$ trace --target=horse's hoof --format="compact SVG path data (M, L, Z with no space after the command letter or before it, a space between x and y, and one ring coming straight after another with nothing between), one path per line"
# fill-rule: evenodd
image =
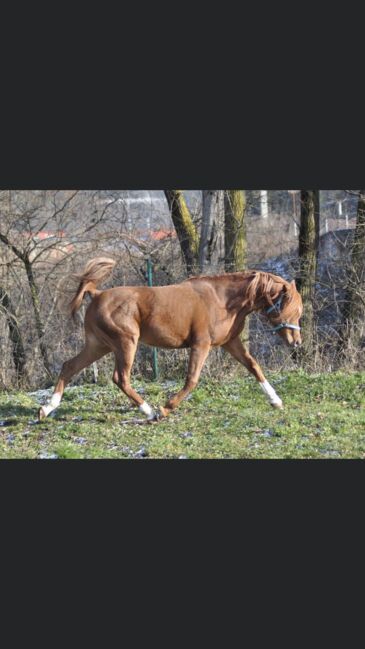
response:
M155 411L152 417L147 418L146 423L149 424L155 424L159 422L163 417L163 416L158 410L156 413Z
M166 408L163 408L163 406L159 406L159 419L163 419L166 417L168 417L171 411Z
M38 420L40 421L45 418L46 418L46 415L42 407L40 407L38 411Z
M161 406L159 406L159 410L155 415L154 421L159 421L162 419L166 418L170 413L171 412L167 409Z
M283 404L282 402L278 403L280 402L276 403L273 403L271 404L273 408L283 410L284 408Z
M147 419L146 422L148 425L159 423L157 422L161 419L160 418L158 413L154 413L156 414L152 417Z

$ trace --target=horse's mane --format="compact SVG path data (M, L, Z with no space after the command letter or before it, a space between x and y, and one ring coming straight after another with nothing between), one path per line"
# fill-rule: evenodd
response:
M279 313L273 312L270 319L274 322L277 320L281 321L283 317L287 320L299 316L299 308L301 299L299 294L294 285L283 278L274 274L262 271L253 271L253 276L248 285L247 294L247 303L251 309L257 300L264 297L270 307L282 293L283 297Z
M219 274L217 275L204 275L192 277L184 281L197 281L201 280L214 282L241 282L247 279L246 294L242 304L242 294L231 301L230 307L234 307L239 303L252 309L257 302L265 298L267 304L271 306L281 293L283 289L285 290L280 313L272 315L272 320L279 319L283 316L288 319L298 314L299 300L299 295L295 288L288 281L281 277L268 272L256 270L246 270L248 271ZM282 286L277 287L277 283Z
M229 272L218 274L214 274L191 276L184 280L184 282L198 281L201 280L213 280L224 281L228 279L235 281L241 281L249 276L251 276L256 273L260 272L262 271L248 270L247 271Z

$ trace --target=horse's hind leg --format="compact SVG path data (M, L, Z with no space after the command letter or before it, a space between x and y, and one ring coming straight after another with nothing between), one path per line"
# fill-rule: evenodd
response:
M111 350L107 347L95 346L87 343L83 350L78 355L64 363L52 396L49 402L41 407L38 412L38 418L40 420L46 417L59 406L66 386L72 377L83 369L103 356Z
M115 353L115 367L113 375L113 381L126 395L130 399L134 405L138 406L140 411L147 416L147 420L153 420L155 417L155 413L151 406L138 394L131 385L130 380L131 371L137 347L138 340L133 335L129 338L125 338L121 341L120 348Z
M227 351L239 362L245 366L248 370L257 380L261 388L268 398L271 405L275 408L283 409L282 401L276 393L274 389L266 379L261 368L257 362L244 347L240 339L237 337L222 346Z
M187 397L190 392L195 388L198 382L203 365L208 355L210 348L210 343L209 343L196 347L192 347L189 359L188 371L184 387L167 401L164 407L160 407L161 416L165 417L170 414L171 411L177 407L183 399Z

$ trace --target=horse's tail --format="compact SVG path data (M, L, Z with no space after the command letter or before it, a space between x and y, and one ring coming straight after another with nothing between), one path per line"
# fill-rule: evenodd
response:
M110 258L104 257L98 257L89 261L82 274L74 274L73 277L79 280L79 285L76 293L70 303L71 314L73 318L80 307L83 299L86 292L89 292L92 297L99 293L96 287L110 275L116 263L116 261Z

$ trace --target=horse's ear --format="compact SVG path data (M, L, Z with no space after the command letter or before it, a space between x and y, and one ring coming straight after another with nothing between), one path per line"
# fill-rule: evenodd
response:
M296 289L296 285L295 280L294 278L290 283L291 286L295 289Z

